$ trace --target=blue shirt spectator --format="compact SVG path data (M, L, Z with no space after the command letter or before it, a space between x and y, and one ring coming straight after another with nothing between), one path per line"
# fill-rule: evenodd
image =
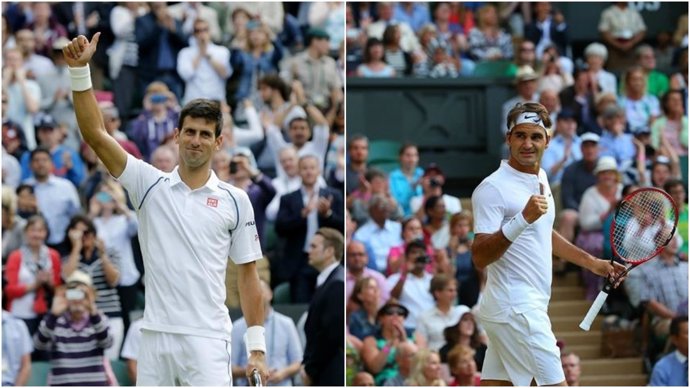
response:
M620 171L625 170L633 161L637 151L633 139L633 135L629 134L621 133L618 135L613 134L610 130L605 130L601 137L600 143L600 156L611 156L615 158Z
M386 220L382 227L371 219L357 230L353 236L353 239L361 242L370 247L373 252L373 256L370 256L370 263L374 263L378 271L383 272L386 270L388 254L392 247L402 244L401 232L402 228L400 223L392 220Z
M413 31L418 31L423 26L431 22L430 12L428 4L424 3L408 2L400 2L395 5L393 12L393 19L398 22L406 23L411 27Z
M686 355L682 355L679 351L675 351L660 359L655 365L649 383L650 386L688 386L688 359Z
M392 172L389 177L391 194L402 208L405 217L412 215L412 210L410 204L411 199L416 196L422 195L422 186L415 183L419 182L425 172L421 167L417 167L414 169L414 173L409 179L400 168L397 169Z
M22 320L14 317L7 311L3 309L2 314L2 386L20 386L25 385L29 375L31 359L30 358L33 351L33 342L26 325Z

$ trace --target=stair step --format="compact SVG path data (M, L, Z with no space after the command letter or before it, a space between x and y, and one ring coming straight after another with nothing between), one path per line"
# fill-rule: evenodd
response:
M579 345L596 345L600 346L602 337L601 331L593 331L585 332L578 329L577 331L553 331L557 339L564 341L566 346Z
M585 293L584 288L577 286L560 286L556 287L553 287L552 290L551 300L554 301L577 300L583 300Z
M549 302L548 312L549 316L553 317L572 316L581 314L583 318L591 306L591 301L584 300L580 300L554 301Z
M579 325L584 315L568 315L566 316L550 316L553 331L561 332L568 331L579 331ZM604 318L605 317L600 315L593 321L592 328L600 328Z
M580 272L568 272L563 276L559 276L553 275L553 287L570 286L577 286L581 285Z
M613 375L640 374L644 372L642 359L638 357L636 358L604 359L588 360L581 361L581 364L582 376L606 375L604 376Z
M583 372L583 376L580 380L580 385L583 386L645 386L648 381L648 376L644 374L626 374L599 376L584 376Z
M598 359L601 357L601 348L600 344L589 344L585 345L577 344L570 344L566 343L564 350L563 348L564 353L568 353L572 352L579 356L581 360L585 360Z

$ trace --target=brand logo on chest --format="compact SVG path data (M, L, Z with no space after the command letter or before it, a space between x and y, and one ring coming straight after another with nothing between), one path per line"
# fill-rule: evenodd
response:
M209 197L207 200L206 205L210 207L217 208L218 204L218 199Z

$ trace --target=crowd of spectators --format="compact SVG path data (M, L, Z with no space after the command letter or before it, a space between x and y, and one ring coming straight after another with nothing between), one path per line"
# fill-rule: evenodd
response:
M688 155L687 110L687 15L679 17L677 31L648 36L643 16L628 3L607 4L598 21L600 40L587 43L582 55L574 56L568 21L555 3L381 3L348 3L346 7L347 73L349 77L464 77L492 63L509 63L500 76L514 77L515 96L502 103L502 127L485 129L505 135L507 112L519 102L538 101L546 107L552 118L551 139L542 159L559 211L555 228L569 240L597 257L611 258L608 234L614 208L624 195L640 187L657 187L672 195L681 213L677 235L655 262L642 271L632 271L622 290L610 297L602 312L633 324L649 342L645 351L650 373L655 362L679 336L677 322L670 333L671 321L688 313L687 177L681 174ZM419 148L401 138L387 138L401 143L398 168L368 162L369 145L378 139L367 139L365 127L349 131L346 182L348 220L347 267L349 377L355 384L372 380L378 385L477 385L487 341L473 313L486 281L484 271L474 267L472 260L473 221L471 209L463 209L461 200L447 193L445 174L437 164L420 165ZM580 377L579 357L564 346L562 362L568 385L576 384ZM602 279L583 271L581 279L592 301L602 287ZM554 271L557 277L575 269L554 259Z
M130 375L135 379L138 325L131 321L144 304L145 271L137 236L139 219L126 193L81 138L75 119L69 75L61 49L80 33L90 39L97 31L101 33L98 49L89 67L105 128L127 152L169 173L177 166L176 130L182 105L195 98L217 100L224 114L223 143L211 166L219 178L249 192L266 259L260 263L267 304L272 300L273 291L281 285L278 303L308 303L316 289L318 271L308 264L309 243L319 228L330 227L344 233L344 89L344 3L216 2L35 3L11 2L2 4L2 148L2 239L3 289L3 333L24 325L29 336L12 354L11 371L3 367L3 384L20 385L26 381L25 355L30 352L34 361L53 360L52 381L87 385L113 382L108 360L128 359ZM304 347L294 336L275 334L268 360L273 383L290 384L298 373ZM60 376L69 357L55 341L73 336L68 330L82 330L83 346L94 345L83 353L94 365L89 374ZM236 272L228 268L228 307L239 308ZM81 299L62 284L77 274L83 287ZM286 316L270 311L266 322L278 322L281 332L293 322ZM79 314L67 314L75 300L83 301ZM237 368L245 369L238 355Z

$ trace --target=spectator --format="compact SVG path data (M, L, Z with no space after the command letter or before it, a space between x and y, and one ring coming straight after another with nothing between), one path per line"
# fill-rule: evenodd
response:
M633 55L633 50L636 45L644 39L646 31L646 26L640 14L634 7L630 7L627 2L616 2L604 10L600 17L598 28L602 38L609 48L610 54L609 69L619 73L631 65L634 60Z
M344 39L343 22L345 14L345 9L344 2L335 1L329 2L317 2L310 4L308 17L309 25L316 28L320 28L326 31L330 37L330 51L332 55L338 52L341 43ZM285 29L284 24L282 29Z
M187 36L183 30L181 21L174 19L165 3L150 3L151 11L135 19L135 33L139 51L139 63L138 67L139 89L143 93L152 81L160 81L165 83L179 101L182 96L183 83L176 71L178 54L187 44Z
M657 342L664 343L668 335L671 321L676 315L675 309L680 303L688 298L688 262L680 260L679 249L682 244L682 237L677 233L659 255L659 259L650 263L642 274L642 285L640 299L651 316L650 326Z
M358 241L354 240L348 243L346 248L347 252L346 258L347 262L346 287L346 295L348 299L353 297L354 289L359 280L365 277L373 279L377 284L380 298L375 307L376 310L389 299L390 293L385 278L380 272L370 268L368 264L369 260L364 244ZM375 317L375 310L371 315Z
M653 95L648 92L643 68L636 66L631 68L625 73L624 80L625 87L624 94L619 100L619 105L625 110L625 114L630 128L633 132L638 128L649 127L660 114L659 100Z
M373 377L370 373L361 371L363 372L358 372L355 376L353 380L353 386L375 386L374 378Z
M460 212L462 209L461 200L455 196L443 193L443 188L446 182L445 176L441 168L435 163L430 163L426 168L420 181L422 188L422 195L413 197L410 202L410 206L416 217L422 220L426 219L424 205L428 199L433 196L441 196L446 207L446 215L448 219L453 214Z
M283 79L278 74L268 74L259 79L258 84L259 94L263 103L263 106L260 112L261 115L266 115L269 119L273 120L280 115L283 119L282 123L276 124L282 131L288 130L290 122L295 118L300 117L306 117L306 113L302 106L291 104L290 99L291 89Z
M265 313L264 325L266 332L267 343L271 345L268 350L269 356L267 360L271 374L266 384L270 385L291 386L293 377L299 372L302 358L302 347L299 340L297 329L291 318L276 311L270 306L273 298L273 294L268 284L262 280L261 289ZM232 364L233 376L240 381L241 385L246 385L247 381L243 378L247 364L244 335L247 329L246 319L243 317L233 323L232 336L232 343L236 346L232 346Z
M143 321L141 318L131 323L127 332L123 345L120 357L124 359L127 365L127 373L133 385L136 385L137 377L137 362L141 338L141 333Z
M393 209L388 218L396 220L402 218L402 212L396 201L391 195L389 185L389 180L384 172L371 166L364 175L364 180L360 182L360 187L348 195L347 206L356 222L362 224L366 222L369 212L369 203L373 195L380 195L387 199L389 209Z
M136 267L131 239L137 236L138 228L138 222L136 214L127 207L125 193L120 184L113 180L108 179L101 187L99 191L89 200L89 216L93 221L97 231L97 235L104 243L106 250L119 258L121 275L117 286L117 290L122 308L123 325L125 334L130 326L129 314L134 309L140 288L139 284L140 274Z
M395 375L385 380L383 386L403 386L405 382L410 376L412 369L414 356L418 351L417 345L411 342L402 342L395 348L395 362L398 368Z
M217 45L212 42L209 24L205 19L196 19L193 23L193 29L196 45L184 48L179 52L177 60L177 72L185 83L185 93L182 101L183 105L196 98L205 98L222 102L226 101L225 81L230 77L232 70L230 66L230 52L226 47Z
M370 216L369 220L354 233L353 239L361 242L371 250L372 254L370 259L374 265L372 267L380 272L386 272L387 257L391 248L401 244L401 232L402 228L400 223L396 221L390 220L389 215L392 210L389 206L389 201L384 197L380 195L373 195L369 204L369 212Z
M101 106L101 112L103 119L105 129L123 148L128 153L133 155L138 159L142 159L142 155L136 144L129 139L125 133L120 131L122 121L117 107L111 105L104 102Z
M374 335L366 337L363 342L361 354L363 363L366 370L374 375L376 385L382 385L384 381L394 378L398 375L398 365L396 361L396 354L400 349L401 344L408 343L416 343L411 329L406 329L403 325L404 318L408 317L408 311L406 307L399 303L396 298L391 298L385 305L380 308L377 314L377 321L379 325L379 329Z
M580 374L581 376L580 357L573 352L568 352L561 355L561 361L567 385L570 386L580 386Z
M679 214L679 221L677 226L678 234L681 236L688 236L688 207L686 193L686 185L682 180L670 179L664 184L663 188L672 198L678 208ZM679 250L679 255L683 261L688 261L688 241L686 238Z
M596 184L587 189L583 194L578 213L580 230L574 244L595 257L602 257L604 235L602 229L603 222L615 208L621 197L622 187L616 161L612 156L602 156L597 162L594 172L596 179ZM593 301L601 289L603 279L589 271L582 271L583 277L585 283L587 300Z
M376 314L381 304L381 294L378 282L374 277L364 276L356 280L352 294L348 299L349 306L356 306L357 310L350 313L347 325L350 335L354 336L361 340L376 333L378 327L376 323ZM348 250L348 256L351 252Z
M394 77L396 74L396 70L384 61L384 47L382 41L376 38L368 38L364 52L363 62L357 68L357 76L368 78L383 78Z
M7 112L9 97L6 89L3 87L2 94L2 146L6 153L12 156L18 164L18 160L27 149L27 141L23 130L19 124L7 118ZM8 179L4 173L3 176L4 180L7 181Z
M94 302L100 311L108 317L109 335L113 345L104 352L107 358L112 360L118 358L124 337L124 327L121 304L117 289L121 274L119 267L119 258L107 252L103 240L97 237L97 231L93 222L86 216L78 215L73 217L68 228L68 235L66 239L66 245L70 250L68 257L64 260L63 275L68 278L74 273L80 271L89 274L90 280L89 285L94 287L96 292Z
M287 81L299 80L304 87L305 94L310 103L323 110L327 109L330 101L330 97L334 90L338 90L342 89L342 83L338 68L334 59L328 56L330 36L324 30L313 28L308 31L308 45L306 50L287 61L281 73L281 77ZM314 74L321 74L319 78L315 79Z
M480 292L484 287L486 279L485 271L476 268L472 260L471 246L473 241L473 217L471 211L465 209L460 212L453 214L450 220L450 232L451 236L448 246L448 256L450 263L454 263L455 267L451 273L455 272L455 276L458 286L458 292L459 300L464 304L470 307L475 305L479 297Z
M402 146L398 154L400 162L400 167L392 171L389 175L391 192L393 196L402 208L405 217L412 215L411 200L414 196L422 194L422 188L420 184L424 171L419 165L419 152L416 145L407 143Z
M443 332L445 328L458 321L464 313L470 311L469 307L463 304L455 304L457 299L457 281L453 278L444 274L437 274L431 279L430 288L430 292L435 301L435 306L419 315L417 321L417 334L426 340L429 349L437 351L445 344Z
M486 343L487 342L486 335L481 332L473 312L465 311L454 325L446 327L443 332L445 343L439 351L442 362L447 362L451 365L449 358L452 351L458 346L467 346L476 352L473 356L478 370L482 370L483 365L487 348Z
M406 380L405 385L410 386L446 386L445 382L441 379L441 371L440 358L437 351L425 349L421 349L415 354L414 358L412 370L409 378Z
M400 44L401 49L406 52L412 52L419 49L419 43L411 26L403 21L396 20L394 17L393 3L387 2L378 2L376 6L376 14L379 16L377 21L369 24L366 28L367 36L384 40L384 32L388 26L395 24L399 26Z
M594 96L599 93L596 78L591 73L586 70L577 68L574 72L573 77L575 83L571 86L566 88L560 92L559 96L563 109L567 108L575 112L578 126L587 127L593 125L596 116Z
M31 374L31 354L34 349L31 336L26 325L22 320L15 317L6 307L7 294L3 291L2 300L2 330L3 334L2 349L2 358L4 367L2 369L2 386L25 386ZM4 276L2 283L4 291L6 283Z
M652 371L649 384L651 386L688 386L688 322L687 315L676 317L672 320L670 330L670 339L676 350L666 355L657 362Z
M24 60L20 51L16 49L4 49L3 74L3 88L7 95L7 103L6 108L3 108L3 118L16 124L14 127L23 129L24 138L28 149L33 150L36 146L36 139L33 119L33 115L40 110L41 92L39 85L34 80L27 78L27 72L24 67ZM6 123L3 121L3 131ZM5 138L3 135L3 142Z
M282 281L290 281L291 300L295 303L304 303L309 301L313 293L316 274L312 269L304 265L310 241L320 227L330 227L343 230L343 201L339 192L329 187L325 187L317 180L320 175L319 159L312 155L301 156L298 164L303 186L297 190L282 196L275 226L278 235L287 239L281 260L275 263L272 272L273 281L278 284Z
M392 75L403 76L403 75L407 76L412 75L415 62L415 59L410 51L404 49L402 39L402 29L401 25L395 24L391 24L386 27L381 38L384 50L384 56L385 62L391 66L394 71Z
M524 66L518 69L514 81L516 87L517 95L505 102L502 106L503 118L507 117L510 110L518 103L522 103L532 101L537 101L539 97L537 92L537 88L539 76L530 66ZM501 126L499 130L502 139L509 129L506 119L503 119ZM503 151L506 155L508 151L506 144L503 147Z
M33 176L23 182L33 186L38 205L38 209L46 219L50 233L47 240L48 245L62 251L63 249L57 246L63 242L67 226L71 217L78 212L81 206L78 193L74 186L69 180L52 175L53 165L50 151L46 148L35 148L30 155L30 164Z
M217 43L221 42L221 29L219 25L219 19L216 9L199 2L181 2L168 7L169 14L174 18L181 21L183 32L190 37L190 45L193 45L191 37L195 35L194 31L198 20L203 20L207 24L212 41Z
M637 152L633 139L633 135L629 133L625 133L626 123L626 114L618 105L609 105L604 111L602 115L603 119L603 132L599 144L601 156L610 156L614 158L621 171L626 170L632 163L635 159Z
M67 287L59 289L54 298L50 312L41 322L40 328L34 336L35 348L51 352L51 371L48 377L48 385L108 385L104 356L105 349L111 347L113 340L109 327L108 319L97 307L91 277L82 271L74 271L66 280Z
M268 221L275 222L279 208L281 196L299 189L301 186L301 178L299 174L297 151L293 145L287 145L281 149L278 153L279 162L283 171L285 172L285 176L277 176L272 180L272 184L276 191L276 194L266 209L266 216Z
M369 142L367 137L363 135L356 135L348 136L348 161L346 165L346 194L348 195L360 185L365 178L364 175L367 169L367 162L369 150Z
M552 123L552 125L556 123L558 115L562 109L559 96L559 93L554 90L550 89L545 89L540 92L539 97L539 103L543 105L547 110ZM554 132L553 127L548 129L553 133Z
M2 147L2 184L14 189L20 184L21 167L17 159L6 150L5 147Z
M133 101L137 88L132 86L140 84L137 77L139 62L139 50L135 32L135 21L137 17L146 13L147 9L143 3L125 2L115 6L110 13L110 25L115 38L113 44L109 50L109 75L113 83L114 104L125 119L129 119Z
M437 39L432 41L429 48L431 52L431 63L427 66L429 66L428 76L432 78L456 78L460 73L460 62L449 53L450 49L445 42Z
M16 191L17 197L17 216L18 216L25 221L32 216L40 214L38 207L38 202L35 193L34 186L27 184L22 184L17 187Z
M649 183L652 187L663 188L664 184L670 179L681 179L679 166L677 160L673 160L663 155L660 155L652 162L650 175L649 179L644 181Z
M67 37L67 31L57 20L53 15L50 3L39 2L33 4L32 9L33 21L26 26L36 35L36 53L43 56L48 57L53 48L53 44L61 37Z
M4 271L8 284L3 290L7 301L6 309L15 317L23 320L27 326L31 335L35 333L43 316L48 310L50 297L61 283L61 265L59 253L45 245L49 230L46 221L43 217L37 215L29 218L24 228L24 243L20 248L9 254Z
M463 29L457 21L452 21L452 12L450 3L444 2L436 4L433 16L435 17L433 21L437 31L437 35L440 40L446 43L446 45L449 49L450 57L457 58L468 49L468 43Z
M657 63L654 50L649 44L643 44L636 48L635 53L637 61L637 65L643 69L646 77L647 93L660 98L669 90L669 77L657 70Z
M408 217L402 221L401 226L402 230L401 234L402 238L402 242L400 245L394 246L389 250L385 274L389 276L400 271L401 267L405 265L405 252L407 245L412 241L419 240L423 241L424 237L422 225L421 221L415 217ZM428 243L427 245L426 252L429 257L435 259L434 249ZM426 271L433 274L436 260L434 260L425 267Z
M393 20L409 25L413 31L417 31L425 25L431 22L429 7L429 5L425 3L407 2L398 2L394 5L393 14Z
M477 27L470 30L468 35L469 47L469 51L472 58L479 61L511 60L513 57L513 49L511 37L500 28L498 18L496 6L489 4L483 6L478 10L477 23Z
M179 113L170 106L174 102L173 94L170 90L167 85L162 82L153 82L146 88L146 92L144 98L144 108L142 112L131 124L129 134L131 138L136 144L141 152L145 161L150 161L151 155L155 149L169 138L173 136L175 128L178 126Z
M343 385L345 381L344 365L345 357L343 346L344 340L343 322L345 322L344 311L344 269L341 264L343 249L343 237L341 231L326 227L319 229L311 239L309 247L309 265L316 269L319 273L317 280L317 289L310 303L308 314L304 329L307 336L301 374L304 385L329 386Z
M178 162L177 161L178 159L174 149L173 150L170 146L164 145L156 147L156 148L151 155L151 164L158 169L164 172L169 173L173 171Z
M431 196L424 202L425 222L423 225L424 239L426 243L430 244L435 250L444 252L450 241L450 231L446 208L443 197L437 196ZM443 267L439 266L436 270L444 271Z
M596 80L599 90L603 93L612 93L616 94L618 92L616 76L603 68L608 58L608 50L602 43L594 42L588 45L585 49L584 54L588 71L592 79Z
M529 40L523 40L517 48L518 51L514 58L514 62L508 72L508 76L514 77L517 71L520 67L527 66L531 67L532 69L536 69L538 66L535 44Z
M559 93L564 89L574 83L571 73L566 70L561 63L557 49L553 46L551 46L545 50L541 60L541 65L539 70L540 76L538 84L538 91L541 92L545 90L553 90Z
M557 116L555 133L549 142L549 146L544 153L541 162L541 167L546 171L549 181L550 186L553 188L560 186L564 170L571 164L582 158L581 145L581 138L576 134L577 126L574 112L567 109L561 111Z
M79 155L76 151L62 144L64 138L64 134L61 128L51 116L42 113L36 116L35 126L40 147L43 147L50 151L53 167L52 174L58 177L67 179L76 187L80 187L86 175L86 170L84 164ZM22 168L22 180L26 180L32 177L30 163L31 152L27 151L22 156L20 160Z
M480 384L481 377L477 370L477 365L474 358L476 351L467 345L458 344L448 353L448 365L453 379L448 386L479 386Z
M405 265L401 266L400 271L388 277L387 281L392 297L400 300L400 303L407 307L409 314L405 314L405 327L411 329L417 327L417 320L420 314L434 306L434 300L429 290L431 285L432 275L423 270L430 260L426 253L426 246L422 240L416 240L409 243L406 248L405 255Z
M23 231L26 224L25 220L17 215L17 196L14 190L10 186L2 185L2 260L3 268L10 253L20 248L23 244Z
M23 56L23 68L26 72L28 78L34 79L55 73L55 67L53 63L48 57L47 55L41 55L36 52L37 47L37 38L33 30L24 27L15 33L17 45Z
M235 16L235 11L242 9L244 11L249 19L259 19L268 25L273 33L276 34L281 30L283 26L284 14L283 5L277 2L255 3L248 2L242 3L237 3L229 2L222 5L227 8L227 15L231 17ZM225 29L226 33L232 35L236 33L236 26L234 26L234 18L226 20Z
M678 155L688 155L688 120L683 102L683 94L677 90L671 90L664 94L661 101L662 109L664 114L653 122L651 126L651 144L653 148L659 150L663 143L662 138L666 143Z
M534 20L525 26L524 32L526 40L532 42L536 47L536 56L541 57L543 53L549 46L554 45L560 53L565 53L569 44L568 27L563 14L560 10L552 10L552 6L550 2L536 2L533 9L534 13Z

